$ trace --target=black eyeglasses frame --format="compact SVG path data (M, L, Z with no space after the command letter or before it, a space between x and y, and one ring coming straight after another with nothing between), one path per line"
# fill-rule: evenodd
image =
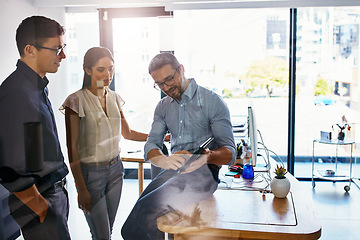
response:
M30 44L33 46L37 48L50 50L55 51L57 56L58 56L62 53L60 52L63 52L65 47L66 47L66 44L65 44L61 47L56 49L54 48L50 48L46 47L33 44Z
M164 86L165 85L169 87L173 85L174 85L175 81L173 81L175 76L179 69L180 65L176 68L175 72L170 79L165 80L163 83L158 83L154 82L154 88L157 90L162 91L162 90ZM171 82L173 83L168 83Z

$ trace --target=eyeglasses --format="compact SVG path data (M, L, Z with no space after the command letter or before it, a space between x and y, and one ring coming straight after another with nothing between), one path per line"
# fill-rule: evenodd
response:
M33 45L34 47L44 49L55 51L57 56L61 54L62 51L63 53L65 46L66 48L66 44L65 43L62 47L54 49L55 48L50 48L37 45Z
M174 78L180 66L179 65L176 69L175 73L174 73L170 79L168 79L161 83L156 83L155 81L154 86L154 88L161 91L164 87L164 85L168 86L169 87L173 85L174 85L175 81L174 82Z

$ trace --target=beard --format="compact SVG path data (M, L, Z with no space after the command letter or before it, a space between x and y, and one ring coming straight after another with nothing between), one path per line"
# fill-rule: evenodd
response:
M179 84L172 86L167 92L163 91L166 95L174 99L182 100L181 99L181 97L184 92L185 92L187 84L186 78L183 76L179 76ZM177 91L177 93L173 92L176 91Z

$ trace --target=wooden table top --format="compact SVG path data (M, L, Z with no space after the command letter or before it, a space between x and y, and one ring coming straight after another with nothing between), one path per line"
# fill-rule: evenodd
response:
M130 157L121 157L121 160L124 162L132 162L143 163L147 163L143 160L145 159L143 158L132 156L128 156Z
M130 162L145 163L144 159L144 155L143 151L139 150L138 151L126 152L128 151L123 151L120 153L121 159L122 161L126 162Z
M268 193L264 194L258 191L230 190L218 189L211 198L189 207L180 211L174 211L157 219L159 229L164 232L175 234L175 239L204 239L204 235L208 239L318 239L321 235L321 227L311 197L291 174L287 173L287 177L291 183L291 190L287 197L283 199L275 198L272 193Z

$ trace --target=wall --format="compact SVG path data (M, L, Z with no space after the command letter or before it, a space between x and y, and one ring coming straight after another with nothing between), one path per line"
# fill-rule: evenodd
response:
M28 1L24 0L0 0L1 7L0 10L0 22L2 23L0 26L1 37L0 42L0 50L1 54L0 63L1 68L0 75L0 83L15 69L17 59L20 58L16 47L15 38L15 31L22 19L26 17L37 13L37 9L33 7Z

